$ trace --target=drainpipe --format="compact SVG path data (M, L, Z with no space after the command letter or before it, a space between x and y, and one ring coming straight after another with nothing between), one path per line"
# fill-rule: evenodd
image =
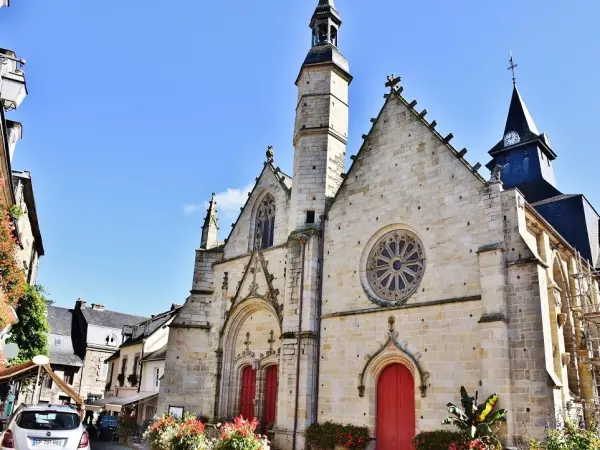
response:
M301 273L300 275L301 279L299 303L299 321L297 335L297 354L296 377L295 404L293 438L293 450L296 450L297 446L298 411L299 399L299 389L300 367L301 341L302 325L303 303L304 277L305 256L307 237L302 235L299 240L302 248L301 265Z
M138 364L139 364L139 368L140 372L139 371L138 390L137 388L138 394L141 390L142 378L143 360L144 356L144 345L147 339L143 339L142 342L142 347L140 360Z
M318 259L318 275L319 280L317 285L316 306L316 327L317 339L315 375L316 384L315 389L315 398L313 404L313 419L315 423L318 423L318 406L320 379L321 337L321 317L322 303L323 281L324 249L324 236L326 215L321 215L320 219Z

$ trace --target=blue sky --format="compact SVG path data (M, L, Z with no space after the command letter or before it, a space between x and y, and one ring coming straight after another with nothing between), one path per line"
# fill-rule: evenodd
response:
M199 243L205 202L213 191L219 193L221 237L226 236L250 185L261 170L267 145L274 145L277 165L291 174L293 153L292 138L296 92L294 82L310 44L309 19L318 0L197 1L128 0L117 2L85 0L13 0L10 8L0 8L0 46L15 50L25 60L29 97L9 118L23 122L24 135L15 152L14 168L31 170L46 253L40 264L39 280L59 306L71 306L78 297L129 313L150 314L166 309L172 302L183 302L191 287L194 252ZM392 72L402 75L406 98L416 98L443 134L453 132L455 146L469 148L468 161L487 163L487 151L501 139L512 86L507 66L510 48L516 58L518 86L540 131L546 131L558 156L554 166L560 190L567 193L584 193L599 208L600 149L596 140L600 111L599 76L600 30L595 22L600 14L600 2L590 0L571 3L543 0L484 2L474 0L413 2L382 0L335 0L344 20L339 43L355 78L350 88L350 138L348 156L357 152L361 139L383 103L385 76Z

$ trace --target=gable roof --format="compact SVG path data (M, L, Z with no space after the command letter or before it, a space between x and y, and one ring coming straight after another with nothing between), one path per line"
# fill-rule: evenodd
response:
M84 307L80 309L88 324L112 328L117 328L120 330L127 325L134 325L147 319L146 317L137 316L108 310L100 310Z
M479 174L480 162L473 167L464 157L467 152L466 148L459 151L449 143L454 134L450 133L444 137L436 129L437 121L428 122L425 118L427 114L426 108L420 113L416 111L415 106L418 104L416 100L409 102L401 95L403 87L390 86L392 77L388 77L389 82L385 84L390 88L390 93L384 95L385 101L376 118L371 119L372 126L368 133L363 135L363 142L357 154L350 157L352 161L351 165L347 173L343 175L343 180L326 211L327 213L333 206L337 198L354 168L356 162L364 152L369 150L369 137L377 124L389 102L395 99L399 100L422 124L426 126L435 137L465 165L481 183L486 184L486 180ZM399 82L399 78L393 81Z
M123 332L127 333L131 332L131 337L124 342L120 347L126 347L140 343L170 321L178 312L179 308L173 308L168 311L152 317L131 327L127 326L124 327Z
M236 227L242 215L249 203L257 187L259 181L267 170L271 171L276 179L289 197L291 194L292 183L293 181L292 177L286 174L278 167L274 166L272 158L268 158L268 160L264 162L264 166L259 176L255 178L255 182L253 187L250 192L236 219L233 223L223 246L216 247L207 251L214 250L221 251L228 241Z
M71 336L72 332L72 310L66 308L49 305L47 308L47 319L50 331L50 334L53 334L65 336Z

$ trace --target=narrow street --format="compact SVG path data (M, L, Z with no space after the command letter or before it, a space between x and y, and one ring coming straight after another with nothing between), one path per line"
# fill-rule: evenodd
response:
M102 441L92 440L90 446L92 450L121 450L130 449L130 447L117 443L119 442Z

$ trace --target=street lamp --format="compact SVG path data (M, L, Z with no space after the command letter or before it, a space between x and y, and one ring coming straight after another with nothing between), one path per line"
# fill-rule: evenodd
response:
M21 67L25 64L24 60L17 58L15 52L5 49L0 48L0 98L6 110L15 109L19 106L27 94L27 90L25 80L25 74Z
M34 390L33 401L34 404L37 404L37 399L38 387L41 371L42 366L43 366L49 363L49 359L47 356L43 355L38 355L33 358L32 362L38 366L38 371L36 379L36 382Z

